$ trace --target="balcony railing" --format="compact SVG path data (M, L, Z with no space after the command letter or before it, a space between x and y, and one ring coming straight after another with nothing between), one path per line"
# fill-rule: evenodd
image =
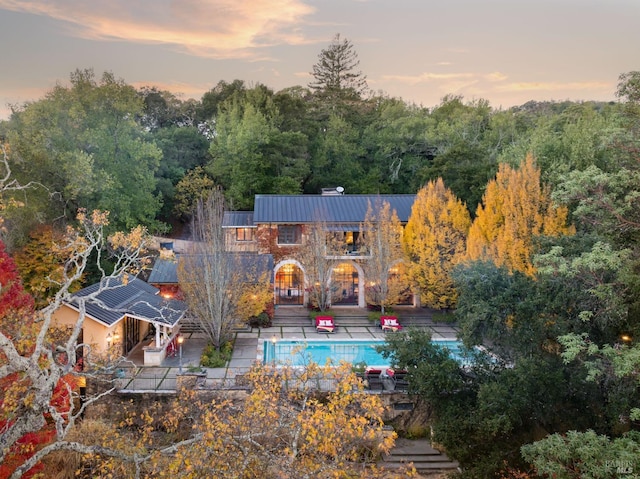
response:
M334 254L327 255L327 258L332 259L342 259L365 258L369 258L370 256L369 252L362 246L358 247L357 245L346 245L341 255L339 251L334 252Z

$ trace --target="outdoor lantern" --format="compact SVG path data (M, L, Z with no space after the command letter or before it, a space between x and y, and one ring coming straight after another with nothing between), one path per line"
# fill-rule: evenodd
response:
M177 338L177 341L179 345L179 372L182 373L182 345L184 341L184 335L183 337L180 333Z

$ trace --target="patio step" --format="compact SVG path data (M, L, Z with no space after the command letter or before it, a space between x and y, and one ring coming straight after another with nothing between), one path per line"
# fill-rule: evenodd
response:
M309 319L308 310L302 307L279 307L274 314L273 326L289 326L293 327L303 325L311 324L311 320ZM369 311L359 308L334 308L335 321L339 326L348 327L366 327L374 325L368 318ZM421 308L404 308L396 313L399 316L401 324L406 327L415 326L425 326L433 324L432 313L430 310Z
M274 316L273 325L281 327L294 327L302 325L311 325L307 309L303 307L286 306L277 308ZM368 318L369 311L359 308L334 308L335 318L336 324L345 327L368 327L374 325ZM415 326L426 326L433 324L431 311L423 308L404 308L397 312L402 325L406 327ZM203 329L197 321L186 319L181 322L181 330L184 334L203 333Z
M180 331L184 334L201 333L205 333L199 322L192 319L183 319L180 324Z
M438 471L451 471L458 470L459 465L456 461L452 461L443 453L432 447L431 443L425 439L419 439L413 440L402 438L398 438L394 447L389 454L384 456L382 460L382 466L387 469L397 469L412 463L418 473L432 473Z

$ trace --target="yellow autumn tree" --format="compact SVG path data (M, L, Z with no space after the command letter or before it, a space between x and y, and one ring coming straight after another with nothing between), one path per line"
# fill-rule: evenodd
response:
M537 236L555 236L572 234L574 228L567 226L568 211L566 207L558 206L551 201L549 188L541 184L540 171L530 153L519 168L515 169L506 164L501 164L495 179L489 182L482 200L482 204L478 206L476 217L470 229L467 244L467 253L469 260L490 259L497 265L505 267L512 271L516 270L531 275L535 273L535 268L532 263L533 245L533 238Z
M264 365L257 365L244 376L251 389L245 400L234 404L212 404L206 407L197 427L198 440L183 447L177 447L172 457L156 455L154 477L193 477L286 479L303 478L375 478L383 475L367 468L366 464L390 449L394 445L395 434L385 434L383 418L384 407L379 396L365 393L362 382L357 379L347 363L338 367L322 366L311 363L299 370L290 367L274 368ZM332 381L336 386L329 392L322 394L317 389L318 381Z
M389 202L377 202L373 207L370 203L361 229L364 233L363 244L370 258L364 266L364 270L367 283L365 291L367 303L381 308L382 313L385 313L385 309L398 302L403 290L407 289L406 280L400 272L398 265L403 258L402 253L401 240L403 232L401 223L395 210L391 209ZM394 275L394 269L398 271Z
M444 184L443 179L439 178L435 181L431 181L418 192L403 237L403 248L409 264L409 272L413 282L419 288L422 305L435 308L448 308L455 305L457 294L449 275L452 267L464 258L466 236L471 223L467 208Z
M92 477L196 479L201 478L234 479L396 479L416 476L411 466L394 472L375 467L374 463L394 446L396 434L385 429L383 419L385 408L380 395L367 393L349 364L343 363L337 367L310 363L304 368L256 364L243 377L244 390L210 395L182 389L179 397L164 406L158 402L141 411L132 410L118 420L109 420L93 426L94 434L88 434L83 423L78 428L76 454L66 454L64 465L79 469L75 477L90 477L83 472L90 471ZM87 451L88 445L101 445L99 450ZM320 384L334 384L329 390L319 389Z

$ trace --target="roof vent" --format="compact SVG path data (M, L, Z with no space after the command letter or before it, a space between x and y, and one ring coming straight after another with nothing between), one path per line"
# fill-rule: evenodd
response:
M344 192L344 187L340 186L333 188L322 188L321 192L322 196L333 196L342 195Z

